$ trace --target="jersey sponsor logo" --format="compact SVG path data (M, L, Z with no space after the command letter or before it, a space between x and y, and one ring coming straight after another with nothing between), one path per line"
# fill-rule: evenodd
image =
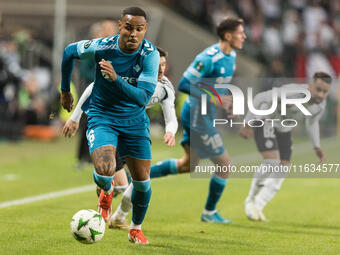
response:
M221 67L220 72L222 74L226 73L225 72L225 68L223 67Z
M138 81L138 78L134 77L120 77L127 82L132 85L136 85Z
M94 40L89 40L85 42L84 45L84 49L88 49L92 43L93 41Z

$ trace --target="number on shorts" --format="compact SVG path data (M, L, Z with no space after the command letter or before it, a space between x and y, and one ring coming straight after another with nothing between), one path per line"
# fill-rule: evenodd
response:
M214 136L209 137L207 133L206 135L202 135L201 137L203 141L203 143L207 146L211 145L213 150L217 150L219 147L223 146L223 142L220 135L219 134L215 134Z
M274 129L275 128L270 125L266 125L266 123L263 127L263 132L264 138L275 138Z
M87 138L90 144L90 147L93 147L93 143L95 139L94 130L90 130L87 135Z

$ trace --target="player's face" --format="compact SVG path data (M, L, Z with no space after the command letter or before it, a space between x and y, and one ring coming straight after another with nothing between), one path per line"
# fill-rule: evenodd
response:
M160 57L160 61L158 73L158 80L160 81L164 75L166 67L166 58L164 57Z
M243 44L246 38L243 25L239 25L236 30L231 33L229 33L231 39L229 40L230 46L234 49L239 50L243 48Z
M128 53L136 51L139 47L141 43L144 38L147 28L147 24L145 18L142 16L138 16L126 15L118 22L119 32L120 30L119 46L121 50Z
M330 84L327 83L321 80L322 79L317 79L309 84L309 87L311 95L311 101L314 103L319 104L324 100L326 99L329 93L330 87L331 87Z

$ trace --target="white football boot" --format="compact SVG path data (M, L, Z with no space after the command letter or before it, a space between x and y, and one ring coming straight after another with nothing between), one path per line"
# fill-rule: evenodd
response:
M258 221L266 222L267 220L262 211L258 209L254 201L246 199L245 202L245 213L249 220Z

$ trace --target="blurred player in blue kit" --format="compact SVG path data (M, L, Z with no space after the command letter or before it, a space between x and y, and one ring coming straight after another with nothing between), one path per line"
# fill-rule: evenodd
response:
M75 59L93 59L96 64L96 71L94 84L89 104L88 114L88 129L87 134L89 147L94 168L93 175L94 181L102 189L98 204L104 209L100 212L104 218L108 217L107 209L112 202L112 181L116 168L115 157L117 148L121 157L125 159L130 171L133 181L133 188L131 200L133 205L132 222L130 226L128 237L131 242L148 245L148 241L141 230L141 226L147 210L151 195L151 189L149 176L151 161L151 153L149 131L149 120L145 112L145 107L153 94L157 83L159 63L160 59L159 54L155 46L144 38L147 28L147 18L145 12L137 7L131 7L123 10L121 18L118 23L120 33L116 36L72 43L65 48L62 65L61 105L70 112L73 106L73 98L70 92L70 80Z
M221 104L216 104L228 112L232 104L232 98L227 89L216 89L220 98L211 98L210 102L207 107L207 115L201 115L201 95L206 93L206 87L203 83L207 81L211 85L218 83L226 83L230 82L235 71L236 51L242 49L246 36L244 32L243 23L242 19L232 18L227 18L220 23L217 28L217 33L220 39L218 43L209 47L199 54L186 70L178 86L179 90L189 95L182 109L181 118L184 130L183 139L181 143L184 149L184 156L180 159L169 159L152 166L150 174L151 178L164 176L170 174L174 174L188 172L199 164L200 159L208 158L215 164L222 166L230 166L230 161L229 156L225 150L221 136L215 127L213 127L213 120L216 114L216 108L213 101L221 99ZM229 173L220 171L213 174L210 181L209 192L205 207L201 216L201 220L206 222L223 223L232 223L231 221L220 216L216 209L216 205L220 198L226 185Z

